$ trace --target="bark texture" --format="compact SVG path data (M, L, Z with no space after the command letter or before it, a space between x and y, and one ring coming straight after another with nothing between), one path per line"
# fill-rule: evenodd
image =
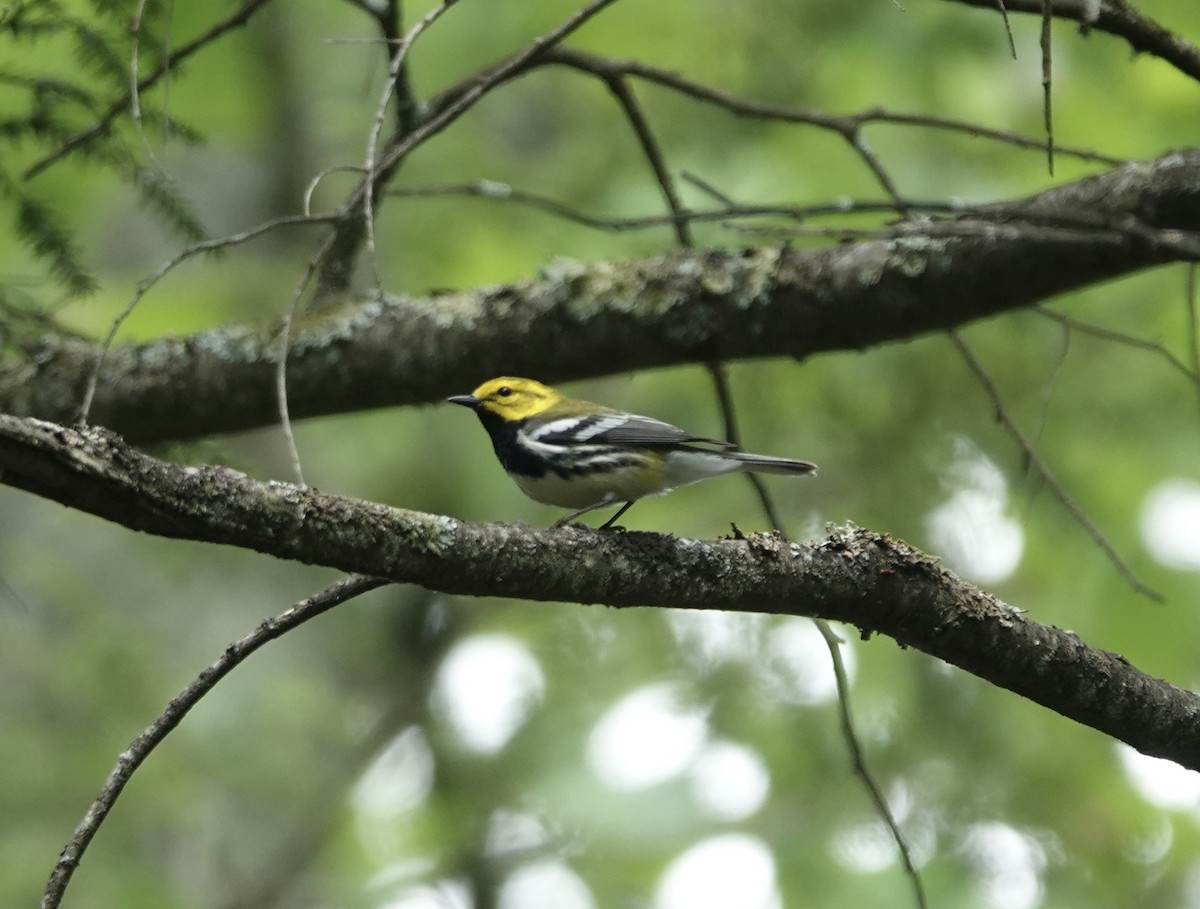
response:
M549 382L680 363L780 356L799 358L822 352L858 349L950 328L1027 306L1064 292L1171 261L1200 261L1200 185L1200 149L1133 164L955 220L905 222L886 237L813 250L774 246L735 250L681 250L623 262L556 261L537 277L514 284L424 297L390 297L346 305L297 328L288 355L288 404L292 418L433 401L464 390L464 363L471 364L465 387L496 374L526 374ZM278 348L271 331L237 326L116 347L104 358L90 420L138 442L184 439L271 424L279 419L274 385ZM0 372L0 411L71 423L99 352L91 343L61 339L48 341L25 362Z
M1115 654L1092 648L1070 633L1034 622L1016 609L954 576L934 559L897 540L854 527L839 528L822 540L796 544L768 534L706 542L652 533L599 532L577 526L544 531L511 524L478 525L277 483L260 483L227 468L176 465L145 456L105 429L76 430L35 420L0 416L0 482L151 534L233 546L456 594L518 597L527 600L725 610L812 616L849 623L866 635L878 633L942 659L1148 753L1200 770L1200 696L1146 675Z

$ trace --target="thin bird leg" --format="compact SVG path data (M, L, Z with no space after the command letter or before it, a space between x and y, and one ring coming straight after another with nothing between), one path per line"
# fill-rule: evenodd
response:
M609 495L594 503L577 510L569 513L555 521L551 526L556 527L563 526L584 514L611 505L616 501L615 497ZM628 506L628 504L617 513L618 517Z
M616 520L622 516L634 503L637 500L626 501L622 507L603 524L597 529L606 529L612 526Z

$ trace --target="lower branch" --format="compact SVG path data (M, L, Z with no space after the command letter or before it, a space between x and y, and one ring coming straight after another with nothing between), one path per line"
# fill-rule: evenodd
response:
M577 526L547 530L509 524L473 524L277 483L260 483L226 467L175 465L146 456L103 429L75 430L35 420L0 415L0 482L135 529L162 536L224 544L454 594L516 597L528 600L725 610L810 616L854 624L865 636L881 632L903 646L919 649L1150 754L1200 770L1200 697L1142 673L1118 655L1090 647L1073 634L1031 621L1016 609L954 576L933 558L887 536L851 527L837 528L827 538L800 545L766 534L710 542L653 533L604 533Z

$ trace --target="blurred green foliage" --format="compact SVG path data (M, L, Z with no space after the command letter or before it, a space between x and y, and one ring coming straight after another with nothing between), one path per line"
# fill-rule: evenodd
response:
M909 905L894 854L859 847L875 820L846 754L829 697L793 697L781 620L739 616L720 626L655 610L450 599L396 587L346 605L264 649L205 700L136 776L76 876L66 906L420 906L414 887L500 891L516 870L550 858L571 866L600 907L651 905L670 862L705 837L741 831L771 850L784 906ZM821 535L826 522L853 521L941 552L929 515L962 492L955 465L993 463L1003 478L1000 515L1019 526L1024 546L1016 570L985 586L1015 604L1184 687L1197 685L1195 575L1152 559L1138 520L1148 493L1172 477L1197 482L1197 389L1154 353L1086 335L1031 311L965 331L1017 420L1061 481L1165 605L1140 599L1027 466L949 341L937 337L803 362L735 363L729 370L747 448L817 460L823 471L815 482L768 481L793 535ZM366 16L351 3L271 5L144 96L145 132L122 120L109 156L70 155L27 181L20 176L61 135L3 137L0 255L4 337L44 330L43 315L83 333L102 334L141 280L201 231L217 237L299 209L308 180L329 167L361 164L386 62ZM333 578L331 573L225 549L145 538L0 487L0 905L32 905L69 834L124 745L228 642ZM1169 809L1143 798L1112 741L924 656L877 639L847 642L855 657L854 704L870 761L911 836L934 906L1198 906L1200 793ZM1036 21L1014 16L1015 61L998 15L947 3L661 0L613 5L570 43L593 52L642 60L753 99L838 113L873 107L956 118L1037 136L1042 103ZM613 217L660 213L660 192L604 86L556 67L507 85L405 163L397 188L493 180ZM314 420L296 428L308 482L322 489L475 520L549 522L557 515L523 498L502 474L479 427L457 408L430 408ZM671 232L600 233L504 201L445 196L386 200L378 225L378 266L390 293L499 283L527 276L556 256L597 259L668 249ZM635 87L674 173L693 172L740 202L809 204L882 195L843 140L812 129L746 120L639 83ZM1195 143L1200 88L1157 59L1131 57L1121 41L1054 25L1056 140L1126 158ZM688 758L667 779L630 792L611 789L587 759L596 723L624 696L661 682L704 721L704 741L741 744L762 761L770 787L761 805L731 821L706 810ZM280 233L176 270L138 305L121 340L279 317L313 249L314 232ZM1043 153L924 128L877 125L864 134L903 192L917 199L1002 200L1049 185ZM69 113L75 130L128 86L130 5L75 2L39 6L56 24L87 23L111 40L115 58L81 57L82 26L50 35L0 33L1 71L57 79L91 95ZM461 1L412 50L416 91L429 94L518 49L579 7L565 0L522 5ZM457 644L487 633L518 644L541 679L517 706L511 737L482 752L452 720L444 660ZM1052 303L1075 317L1162 344L1186 360L1188 323L1182 271L1169 269L1111 283ZM692 367L579 384L571 391L717 435L721 425L706 372ZM749 486L731 479L639 504L623 521L628 527L706 537L765 526ZM140 54L143 72L233 8L150 2ZM287 479L280 433L267 429L175 454ZM362 775L406 729L393 775L410 787L395 812ZM1185 38L1200 36L1200 6L1189 0L1159 0L1142 7ZM23 198L60 229L62 250L33 249L20 238ZM0 86L0 122L21 118L33 96L11 79ZM316 210L337 205L353 176L330 174L313 194ZM703 243L757 244L756 235L709 226L696 232ZM1098 169L1061 155L1056 180ZM478 677L467 701L504 681ZM171 202L147 206L147 184ZM689 205L712 201L685 185Z

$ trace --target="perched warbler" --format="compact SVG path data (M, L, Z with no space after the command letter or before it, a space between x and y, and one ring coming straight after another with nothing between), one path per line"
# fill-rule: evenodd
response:
M490 436L499 462L525 494L539 502L574 510L554 523L556 527L592 510L620 503L625 503L601 528L608 527L640 498L662 494L678 486L733 472L755 472L794 475L815 475L816 465L811 462L732 451L732 444L695 435L662 421L579 400L569 399L548 386L527 378L501 377L484 382L469 395L455 395L447 401L474 409Z

